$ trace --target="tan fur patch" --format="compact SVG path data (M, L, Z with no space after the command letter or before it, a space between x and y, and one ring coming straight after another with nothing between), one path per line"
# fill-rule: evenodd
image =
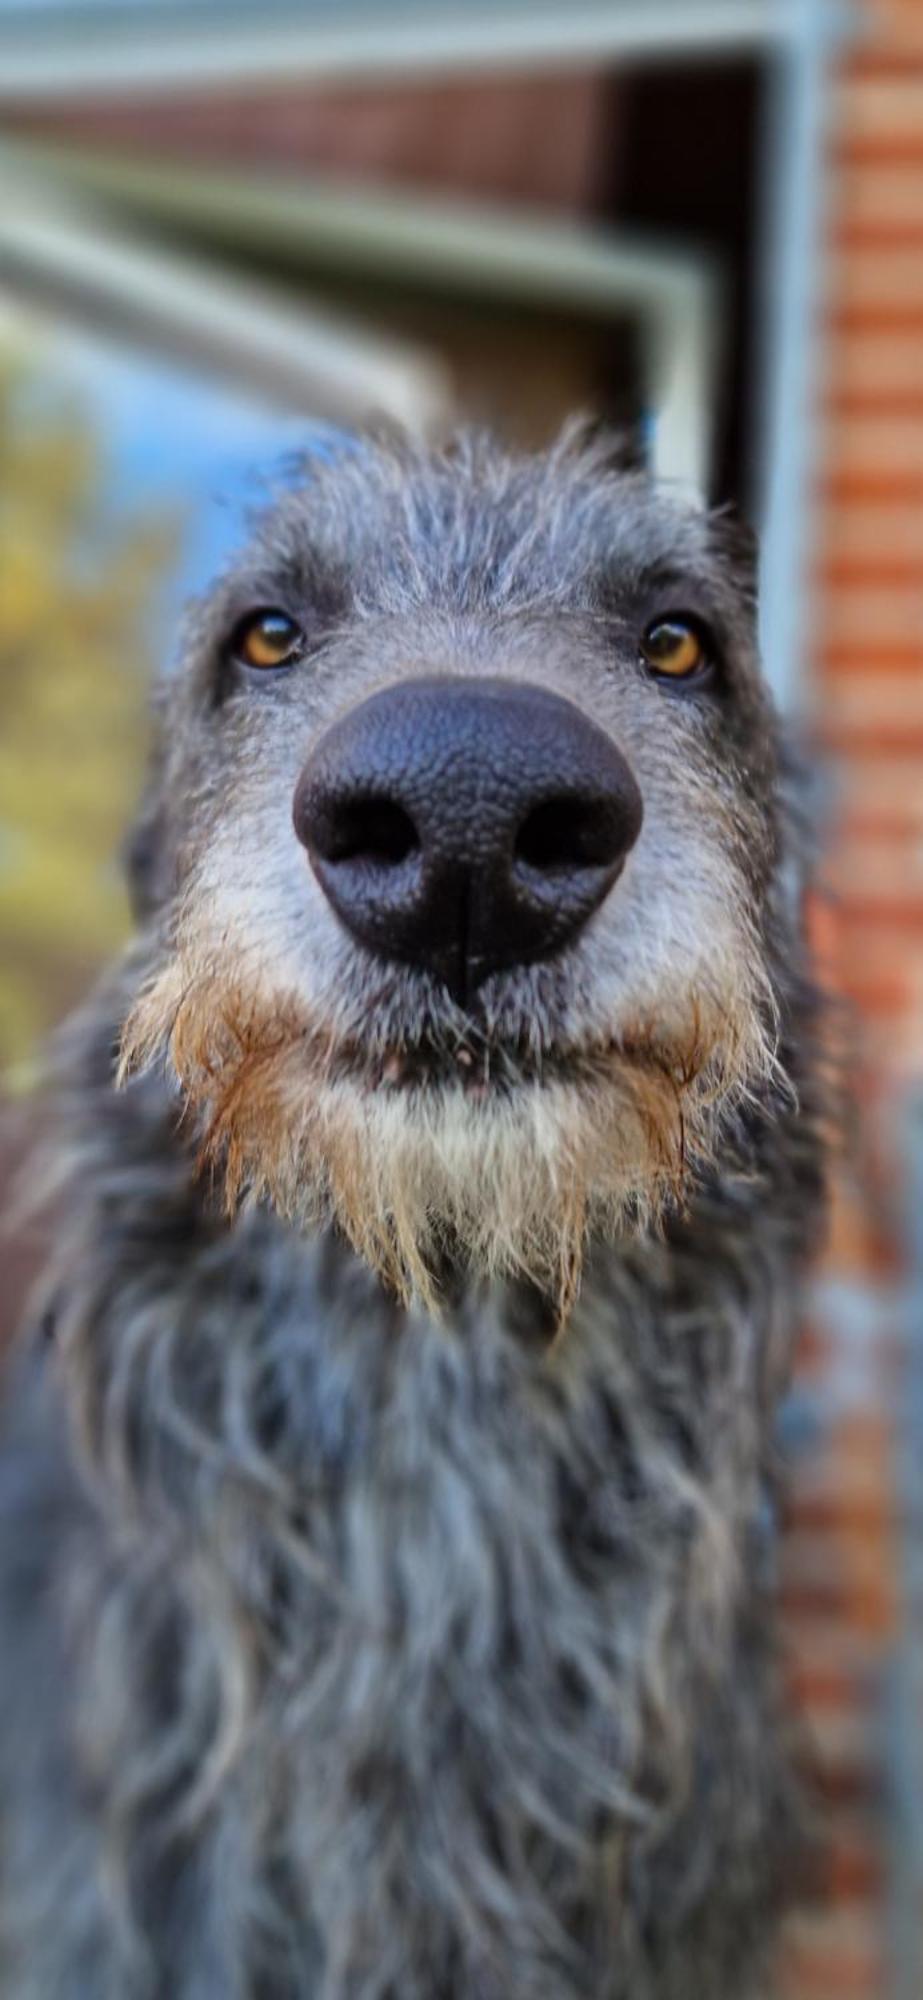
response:
M524 1276L551 1293L565 1318L578 1291L587 1233L652 1225L670 1200L680 1199L690 1169L712 1155L721 1110L763 1076L773 1061L759 1010L750 1003L725 1011L690 1001L686 1031L667 1045L644 1026L606 1046L574 1052L572 1064L558 1061L548 1075L471 1092L461 1079L388 1088L381 1078L308 1018L293 998L249 993L229 983L217 966L195 972L179 958L141 993L123 1030L121 1079L165 1055L198 1121L201 1165L222 1175L228 1209L265 1198L300 1227L336 1222L357 1251L398 1296L438 1308L437 1271L448 1252L482 1276Z

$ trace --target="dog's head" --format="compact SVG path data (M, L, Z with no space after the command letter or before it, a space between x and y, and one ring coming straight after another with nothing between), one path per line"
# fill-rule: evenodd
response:
M124 1032L126 1070L166 1055L232 1201L264 1197L305 1227L334 1220L393 1288L429 1297L446 1258L477 1273L525 1273L566 1302L574 1291L586 1232L644 1226L713 1155L724 1118L772 1065L774 1001L766 961L766 912L777 861L775 734L756 659L752 595L720 523L607 466L600 452L565 443L547 456L513 459L476 439L439 456L369 445L310 471L302 490L283 501L195 619L182 668L163 690L159 752L143 840L150 951L147 976Z

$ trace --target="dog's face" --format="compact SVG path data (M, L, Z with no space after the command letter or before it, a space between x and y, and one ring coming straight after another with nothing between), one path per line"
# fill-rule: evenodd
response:
M724 1114L771 1064L773 1002L764 954L765 911L777 860L774 732L755 657L752 602L715 523L574 446L519 461L470 440L443 457L367 446L310 472L303 490L282 504L197 618L182 671L164 688L160 756L148 824L153 966L125 1030L126 1068L166 1052L212 1157L226 1169L229 1200L264 1196L305 1227L334 1219L390 1286L429 1297L447 1256L478 1273L527 1273L565 1302L573 1295L586 1231L642 1226L711 1154Z

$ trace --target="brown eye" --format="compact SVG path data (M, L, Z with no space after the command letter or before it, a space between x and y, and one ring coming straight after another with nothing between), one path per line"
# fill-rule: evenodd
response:
M231 651L236 659L247 666L262 670L276 669L290 664L302 651L304 640L303 633L295 621L282 611L270 608L251 613L237 626L232 642Z
M696 626L681 616L655 620L645 629L640 642L641 655L645 665L656 674L675 679L687 679L704 671L711 664L703 637Z

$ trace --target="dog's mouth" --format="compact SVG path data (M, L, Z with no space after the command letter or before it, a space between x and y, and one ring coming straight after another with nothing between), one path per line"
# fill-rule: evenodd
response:
M468 1037L447 1042L427 1037L370 1051L353 1042L340 1046L328 1072L332 1080L349 1081L364 1093L430 1098L455 1093L472 1105L514 1096L518 1091L564 1084L588 1085L616 1062L674 1072L683 1067L657 1048L649 1035L608 1037L585 1044L537 1045L533 1039L511 1040L474 1032Z
M508 1094L526 1084L539 1084L561 1074L567 1065L562 1051L551 1057L509 1044L474 1039L449 1049L425 1040L410 1046L392 1048L358 1066L360 1079L366 1088L399 1093L454 1091L462 1093L467 1101L475 1103L496 1095Z

